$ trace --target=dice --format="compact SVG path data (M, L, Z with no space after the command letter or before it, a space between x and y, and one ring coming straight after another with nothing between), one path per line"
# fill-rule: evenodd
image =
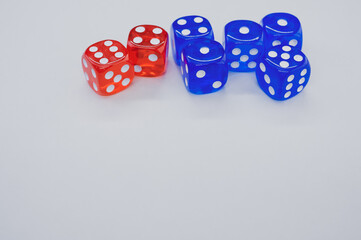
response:
M194 41L185 48L183 50L181 54L181 70L184 82L185 85L189 92L196 94L203 94L215 92L221 89L226 84L228 76L228 67L225 58L224 50L221 44L212 40L204 40L200 41Z
M306 56L297 48L286 45L282 46L277 46L270 49L265 52L259 65L256 71L257 80L260 87L270 98L277 100L285 100L295 96L303 90L309 81L311 71L309 62Z
M126 48L120 43L114 40L105 40L95 43L87 48L82 57L82 65L86 80L91 88L100 95L105 96L111 95L120 92L129 86L134 77L133 65L130 64L128 60L128 53Z
M129 54L129 60L134 66L135 75L138 76L152 77L159 76L165 73L167 65L168 55L168 33L162 28L158 26L150 25L140 25L133 28L130 32L128 37L127 46Z
M225 50L227 62L230 71L243 72L248 72L255 71L258 62L263 52L263 31L262 27L258 24L252 21L244 20L237 20L231 22L226 25L224 30L225 36Z
M274 46L283 45L289 45L297 48L302 50L302 30L300 22L298 18L288 13L273 13L268 15L263 18L261 23L263 27L264 31L264 42L265 48L270 48Z
M184 47L185 47L193 41L195 40L206 39L214 40L214 36L212 28L209 21L205 18L200 16L193 15L189 16L182 17L174 21L172 25L171 33L172 43L172 47L174 59L177 65L180 65L181 61L181 53Z

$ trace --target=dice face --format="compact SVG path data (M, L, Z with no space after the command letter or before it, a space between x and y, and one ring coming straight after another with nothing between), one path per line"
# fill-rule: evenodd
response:
M87 48L82 57L82 65L86 80L91 88L100 95L105 96L112 95L121 91L128 87L134 78L134 73L133 66L128 61L128 56L127 49L120 43L114 40L103 40L92 45Z
M303 90L309 81L311 71L309 62L306 56L299 49L289 46L277 46L266 51L256 71L257 80L261 89L271 98L277 100L285 100L295 96Z
M202 40L200 41L195 41L186 46L183 50L181 56L181 70L185 86L189 92L196 94L203 94L215 92L221 89L226 84L228 76L228 68L225 60L223 48L221 44L212 40Z
M255 71L260 58L263 52L263 31L262 27L258 24L254 22L245 20L237 20L229 23L225 26L225 50L227 62L230 71L243 72L250 72Z
M289 45L297 48L302 50L302 31L301 24L297 17L287 13L273 13L268 15L262 19L262 24L264 31L264 42L265 48L269 48L280 45Z
M129 60L134 66L135 75L139 76L152 77L159 76L165 73L167 67L168 55L168 33L162 28L158 26L150 25L140 25L135 27L130 31L128 39L127 46L129 54Z
M195 40L206 39L214 40L214 36L212 28L209 22L206 18L197 15L188 16L182 17L178 19L173 22L171 31L172 39L172 48L174 59L177 65L180 65L181 61L181 55L183 48Z

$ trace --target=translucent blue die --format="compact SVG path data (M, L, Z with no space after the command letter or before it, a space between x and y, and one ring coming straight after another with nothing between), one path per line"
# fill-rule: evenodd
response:
M288 13L273 13L268 15L263 18L261 23L263 27L264 31L264 42L265 48L270 48L274 46L283 45L289 45L297 48L302 50L302 31L301 24L297 17Z
M221 89L226 84L228 76L228 67L225 60L224 50L221 44L212 40L202 40L198 41L195 41L186 46L183 50L181 56L181 70L184 82L185 85L189 92L196 94L203 94L215 92Z
M268 50L264 53L263 58L256 70L256 75L260 87L270 98L277 100L285 100L295 96L303 90L309 81L311 69L310 68L310 64L306 56L299 49L289 46L277 46Z
M244 72L248 72L255 71L259 59L262 54L263 50L263 31L262 27L258 24L252 21L244 20L237 20L228 23L225 27L225 49L227 62L229 66L230 71Z
M214 40L214 34L210 22L206 18L195 15L191 16L186 16L179 18L173 22L171 30L171 37L172 47L174 59L177 65L181 65L180 64L181 53L184 47L188 45L191 41L202 39L207 39Z

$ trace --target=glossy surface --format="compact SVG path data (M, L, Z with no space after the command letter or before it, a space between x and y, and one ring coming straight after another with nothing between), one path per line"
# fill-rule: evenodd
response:
M261 24L264 30L264 42L265 48L270 48L274 46L283 45L289 45L297 48L302 50L302 41L303 43L302 34L302 30L300 22L297 17L288 13L272 13L263 18Z
M214 36L213 31L211 25L207 19L203 17L195 15L190 16L186 16L179 18L172 23L171 33L173 57L177 65L180 65L181 61L181 53L184 47L191 43L191 42L195 40L206 39L214 40Z
M309 62L306 56L299 49L289 46L277 46L265 52L262 60L256 70L257 79L260 87L270 98L277 100L285 100L293 97L303 91L309 80L311 71Z
M181 71L185 85L188 91L195 94L203 94L215 92L221 89L226 84L228 76L228 69L225 60L223 48L221 44L212 40L206 40L204 39L199 41L195 41L185 47L181 55Z
M227 62L230 71L243 72L248 72L255 71L259 60L263 52L263 31L262 27L258 24L252 21L244 20L238 20L228 23L225 27L225 50L226 54Z
M104 96L112 95L121 91L128 87L134 78L134 74L133 65L129 64L127 49L120 43L114 40L103 40L88 47L84 53L81 60L85 78L91 88L97 93Z
M135 75L139 76L152 77L159 76L165 73L167 67L168 55L168 33L162 28L158 26L150 25L140 25L133 28L130 32L128 38L127 46L129 54L129 58L130 62L134 65Z

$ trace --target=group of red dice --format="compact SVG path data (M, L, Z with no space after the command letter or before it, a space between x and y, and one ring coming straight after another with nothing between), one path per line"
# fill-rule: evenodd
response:
M153 77L159 76L165 73L167 65L168 51L168 34L162 27L151 25L140 25L135 27L130 31L127 43L127 48L123 46L120 42L113 40L103 40L89 46L85 51L82 57L82 64L86 80L91 88L100 95L107 96L115 94L123 90L129 86L133 80L134 76Z

